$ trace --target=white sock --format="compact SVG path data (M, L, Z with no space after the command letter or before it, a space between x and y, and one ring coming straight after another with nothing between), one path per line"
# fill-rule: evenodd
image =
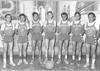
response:
M73 60L75 60L75 55L73 55Z
M3 59L4 57L3 61L5 65L6 63L6 55L5 53Z
M89 58L86 58L86 63L89 63Z
M59 60L61 57L61 55L58 55Z
M92 64L95 64L95 59L92 59Z
M4 64L6 64L6 58L3 59Z
M69 56L65 55L65 59L67 59L67 57Z
M10 62L13 62L13 58L14 57L10 56Z

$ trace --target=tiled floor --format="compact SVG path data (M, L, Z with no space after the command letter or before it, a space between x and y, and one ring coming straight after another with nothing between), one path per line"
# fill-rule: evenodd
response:
M13 67L9 65L9 60L7 61L8 63L7 68L5 69L2 68L2 56L0 56L0 71L100 71L100 57L97 57L96 65L96 69L94 70L92 70L89 68L86 69L82 67L84 65L85 61L84 56L81 62L76 61L72 61L70 57L68 58L70 59L68 59L70 63L75 63L73 65L69 64L67 65L63 63L63 62L59 64L60 65L55 64L54 68L51 70L46 69L43 65L39 64L39 63L38 59L35 59L35 61L33 65L27 64L29 65L21 64L23 65ZM14 56L14 61L17 65L18 60L18 56ZM27 59L29 63L31 60L31 56L27 56L29 57ZM57 60L55 57L55 62Z

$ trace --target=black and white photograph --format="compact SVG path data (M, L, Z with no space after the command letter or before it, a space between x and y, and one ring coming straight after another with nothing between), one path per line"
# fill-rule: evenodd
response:
M100 1L98 0L0 0L0 71L100 71Z

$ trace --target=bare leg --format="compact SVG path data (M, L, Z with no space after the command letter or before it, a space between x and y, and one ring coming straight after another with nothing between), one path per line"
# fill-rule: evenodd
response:
M59 40L59 48L58 59L57 63L58 65L61 61L61 57L62 49L62 42L64 42Z
M42 63L42 54L41 56L42 52L42 40L39 40L38 43L39 55L39 61L41 65Z
M14 47L17 48L18 46L17 39L18 41L18 35L15 35L14 38Z
M68 45L69 41L67 39L65 42L64 40L64 44L65 54L65 63L68 64L69 64L68 59Z
M28 36L29 43L28 41L28 47L31 48L32 48L32 40L31 39L32 35L30 33Z
M85 63L84 67L88 67L89 66L89 62L90 52L90 44L86 44L88 43L84 44L86 45L86 65Z
M95 69L95 65L96 57L96 44L95 44L91 46L91 50L92 60L91 69Z
M37 41L33 40L32 47L32 59L30 64L33 64L34 60L35 50L36 46L36 42Z
M9 45L9 52L10 56L9 54L10 58L10 63L12 66L16 66L14 62L13 61L13 42L10 42Z
M80 62L81 58L81 49L82 43L80 41L77 46L78 54L79 58L78 59Z
M51 59L53 62L54 52L54 47L55 39L51 39L53 40L50 40L49 49L51 49Z
M48 51L49 45L48 47L49 43L49 39L45 39L45 47L46 49L45 60L44 62L45 64L48 59Z
M75 56L76 48L76 42L75 41L71 42L73 43L73 52L72 59L75 60Z
M3 68L6 68L7 64L6 60L7 56L6 58L7 54L7 43L3 43L4 48L3 49L3 53L4 51L3 56Z
M22 62L22 43L18 43L19 53L19 61L17 65L20 65Z
M28 63L26 59L27 49L27 42L23 44L23 57L24 59L23 60L25 64L29 64Z

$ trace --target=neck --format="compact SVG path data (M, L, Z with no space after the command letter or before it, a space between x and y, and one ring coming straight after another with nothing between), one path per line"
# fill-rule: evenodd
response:
M33 20L33 22L38 22L40 20Z
M79 19L75 19L75 21L81 21Z
M11 21L6 21L7 23L11 23Z
M89 23L93 23L95 21L89 21Z
M68 21L66 20L62 20L62 23L66 23Z
M68 20L62 20L64 22Z
M24 23L26 21L21 21L19 22Z
M80 20L78 20L76 21L75 19L74 24L79 24Z

